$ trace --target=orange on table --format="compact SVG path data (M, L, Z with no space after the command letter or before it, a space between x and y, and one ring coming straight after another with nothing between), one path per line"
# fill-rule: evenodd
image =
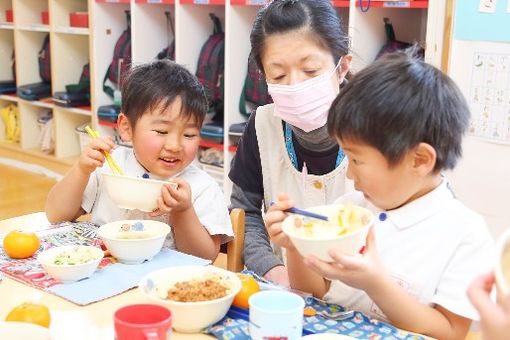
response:
M40 244L39 239L35 233L31 232L25 232L21 231L13 230L6 235L3 240L3 247L5 252L9 257L17 259L22 259L30 257L38 250Z
M260 288L256 280L252 276L245 274L237 274L237 275L241 281L242 287L238 294L235 296L232 304L237 307L248 309L249 307L248 301L249 297L260 290Z
M34 303L26 302L15 307L10 311L5 320L8 321L27 322L37 324L44 327L49 327L51 320L49 309L45 305Z

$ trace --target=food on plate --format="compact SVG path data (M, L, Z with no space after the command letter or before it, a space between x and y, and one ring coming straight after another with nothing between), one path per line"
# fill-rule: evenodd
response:
M207 274L199 278L195 278L190 280L178 282L168 289L166 299L183 302L193 302L214 300L226 296L230 291L230 286L224 277L217 274Z
M241 281L242 286L240 291L235 296L232 304L235 306L246 309L249 308L248 300L250 296L261 290L256 280L252 276L245 274L237 274L237 275Z
M351 204L341 205L341 206L331 214L328 215L330 221L326 221L300 216L298 215L294 216L294 224L291 232L297 236L312 238L324 238L341 236L357 230L367 225L371 218L368 210Z
M58 265L75 265L87 263L95 260L99 257L89 248L76 246L71 249L63 251L54 257L53 264Z
M39 249L40 244L39 239L35 233L31 232L25 232L21 231L13 230L6 235L3 240L3 248L6 254L10 257L16 259L22 259L30 257Z
M26 322L37 324L44 327L49 327L51 320L49 309L45 305L36 303L25 302L13 308L8 314L5 320L7 321Z

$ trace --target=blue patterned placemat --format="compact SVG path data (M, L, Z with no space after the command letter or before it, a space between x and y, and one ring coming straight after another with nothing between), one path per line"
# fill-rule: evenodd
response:
M360 339L381 340L424 340L425 338L416 334L401 330L387 323L371 318L360 312L355 312L353 316L349 319L336 321L318 316L303 317L303 334L328 333L333 333L345 335ZM220 339L229 340L233 339L238 340L250 339L249 330L248 311L241 315L238 308L233 307L224 318L214 325L206 329L205 333L210 334ZM328 311L332 312L345 310L341 305L331 304L313 297L305 297L306 306L314 308L317 312L324 311ZM252 272L244 271L244 273L251 275L261 282L268 283L267 281Z

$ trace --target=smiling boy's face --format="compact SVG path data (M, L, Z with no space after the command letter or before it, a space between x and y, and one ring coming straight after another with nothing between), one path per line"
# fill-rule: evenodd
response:
M146 170L155 175L164 178L168 178L174 176L180 172L194 160L199 146L200 138L199 133L200 129L196 121L193 117L187 118L181 114L181 98L177 97L173 103L164 110L158 108L152 112L148 111L143 114L135 124L134 129L129 123L124 124L127 117L121 114L119 121L119 126L125 126L120 130L123 140L132 142L135 155L137 159Z
M381 152L375 148L369 145L347 139L338 141L348 158L349 162L347 172L347 177L354 181L354 185L356 190L363 192L365 198L380 209L389 210L397 208L423 195L424 183L426 183L418 170L416 166L416 160L414 151L410 151L396 164L391 166L387 160Z

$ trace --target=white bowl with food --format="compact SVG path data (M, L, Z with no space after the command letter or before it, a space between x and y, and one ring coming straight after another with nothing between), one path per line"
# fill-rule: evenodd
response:
M361 250L365 243L368 232L374 221L374 214L369 210L360 206L349 204L334 204L314 207L306 209L311 212L327 216L330 221L324 221L317 219L296 214L292 214L286 217L282 224L282 230L291 240L298 251L303 256L314 255L322 260L330 262L332 260L328 253L330 249L338 249L343 253L349 255L355 255Z
M102 175L104 185L108 194L112 200L118 207L131 210L138 209L145 212L151 212L157 208L157 199L161 196L163 184L169 184L176 188L177 188L177 184L173 182L127 176L114 174L105 172Z
M496 282L497 292L496 296L498 301L502 301L502 299L507 297L510 293L510 229L507 229L498 239L496 245L496 257L495 270L494 268Z
M220 320L225 316L230 307L235 296L241 290L241 282L235 273L212 266L176 266L153 272L142 278L139 284L139 289L150 302L160 304L172 310L172 322L174 330L184 333L197 333Z
M53 247L41 252L36 258L46 272L53 278L65 283L71 283L91 276L97 268L100 262L104 256L104 252L100 248L92 246L74 245L61 246Z
M151 259L161 250L166 237L170 231L170 227L165 223L153 220L121 220L108 223L101 226L96 232L102 240L112 256L116 258L121 262L127 264L138 264Z
M0 321L0 339L5 340L51 340L51 334L49 329L33 323L24 322L20 322L6 321L7 322Z

